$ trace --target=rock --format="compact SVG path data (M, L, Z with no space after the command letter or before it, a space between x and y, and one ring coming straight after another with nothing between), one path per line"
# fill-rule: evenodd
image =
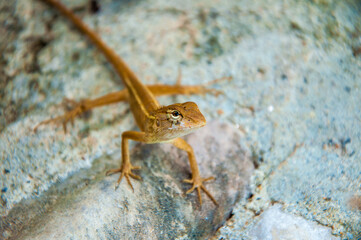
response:
M258 240L285 239L299 240L304 239L322 240L339 239L336 237L331 235L331 229L317 224L317 223L305 220L301 217L292 215L284 212L281 209L281 205L274 205L261 214L260 218L257 224L253 226L250 230L249 235L250 239Z
M195 101L207 119L219 119L237 126L244 134L242 141L252 152L252 159L258 169L252 175L250 199L238 202L233 210L233 216L221 230L217 239L245 239L261 213L266 211L275 202L282 203L285 211L329 227L334 235L346 239L359 239L361 212L353 196L360 196L361 144L360 55L360 8L357 0L345 1L322 0L312 1L250 1L182 1L182 5L175 1L101 1L99 13L88 12L87 0L64 0L89 26L97 31L103 40L121 56L145 84L173 84L181 67L183 84L204 84L222 76L233 76L233 81L216 83L213 87L227 94L218 96L176 96L175 101ZM117 176L105 178L104 173L107 169L119 166L119 156L106 157L119 151L120 133L133 128L135 124L126 104L116 104L94 110L91 118L78 119L66 136L60 128L47 127L35 134L30 131L40 121L64 113L58 105L65 97L77 100L97 97L124 87L103 56L62 17L41 1L18 0L14 1L0 1L0 20L4 29L0 42L2 51L0 69L0 230L0 238L35 236L34 229L49 227L50 221L61 223L59 213L66 214L65 205L78 216L75 200L81 202L88 192L99 202L102 194L95 195L98 184L109 185L109 202L116 206L127 206L113 203L112 199L132 201L139 210L146 208L134 202L137 197L161 196L165 201L157 204L150 202L151 206L165 205L164 209L185 208L182 204L173 208L169 201L178 201L190 186L181 182L182 178L190 176L185 154L164 145L137 147L133 154L145 162L132 158L135 164L144 165L142 172L143 183L134 182L135 194L131 192L125 182L115 193L112 189ZM210 158L203 158L198 152L198 161L205 177L220 172L219 166L226 167ZM219 199L219 184L218 180L206 185ZM198 215L196 193L185 197L184 204L195 201L193 207ZM99 232L112 234L108 220ZM175 235L189 237L189 233L174 227ZM158 210L160 220L174 213ZM173 103L169 98L159 98L162 105ZM140 219L131 208L127 217ZM96 202L104 212L110 206ZM52 232L68 229L64 226L57 226ZM187 220L187 229L198 227ZM207 236L204 229L199 227L201 236ZM205 196L204 210L210 202ZM150 156L141 156L147 148Z
M94 173L96 179L83 182L75 182L71 179L65 181L62 185L69 185L69 190L65 191L61 185L50 191L57 199L51 201L52 197L42 197L47 201L37 200L31 204L20 204L20 210L15 208L4 222L13 224L3 224L1 232L6 232L9 239L106 239L110 238L121 239L172 239L176 238L185 239L203 239L211 236L226 220L230 215L234 204L247 193L247 185L254 168L249 156L240 144L241 138L237 130L226 124L214 122L185 138L194 148L202 177L215 176L216 180L206 184L207 189L212 193L219 203L218 208L203 194L203 205L200 207L196 192L185 196L185 191L192 186L181 181L190 177L187 155L169 144L156 144L152 145L138 144L131 152L132 164L142 166L140 173L142 181L131 180L135 189L133 193L124 179L118 189L114 190L115 183L119 176L104 177L104 172L98 176ZM38 213L31 219L27 219L23 216L34 215L31 209L37 209ZM93 168L85 174L89 176L91 171L102 172ZM14 226L15 219L24 219ZM78 189L70 185L82 184ZM104 169L103 165L97 169Z

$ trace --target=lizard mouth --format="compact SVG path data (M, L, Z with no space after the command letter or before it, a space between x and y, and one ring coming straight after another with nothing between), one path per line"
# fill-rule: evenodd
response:
M172 124L172 127L168 128L169 130L180 131L185 131L189 130L193 131L197 129L205 126L207 122L203 121L197 124L187 124L182 122L178 124Z
M204 122L198 124L189 126L180 126L173 128L169 128L169 130L171 130L176 137L179 137L187 135L195 131L200 128L205 126L207 124Z

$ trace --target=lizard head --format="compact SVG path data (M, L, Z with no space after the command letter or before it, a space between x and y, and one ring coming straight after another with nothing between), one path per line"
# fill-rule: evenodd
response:
M168 141L173 139L179 137L186 135L201 127L205 126L206 120L194 102L187 102L183 103L178 103L167 106L162 107L150 114L154 117L150 123L148 123L147 132L155 133L156 141Z

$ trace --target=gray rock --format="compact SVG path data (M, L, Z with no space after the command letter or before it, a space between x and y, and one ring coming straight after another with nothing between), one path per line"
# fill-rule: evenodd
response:
M310 239L315 240L335 240L339 238L331 235L331 229L317 224L317 223L305 220L301 217L292 215L284 212L281 209L281 205L274 205L261 214L258 221L256 225L249 229L249 235L250 239L259 240L273 240L277 239L288 240L306 240Z
M132 180L135 191L133 192L124 179L118 189L114 190L115 183L119 175L108 177L104 177L104 165L95 162L93 168L84 173L75 173L84 175L66 181L50 191L41 199L29 204L22 203L18 209L15 208L5 221L0 232L6 233L6 238L13 239L109 239L203 239L211 236L225 221L230 215L236 201L247 194L247 185L254 168L249 157L240 145L241 137L237 130L226 124L213 122L186 138L194 148L202 175L206 177L212 175L216 177L215 181L206 184L207 189L212 193L219 203L218 208L203 194L203 205L200 207L196 193L185 196L185 191L191 186L181 182L183 179L191 177L186 154L167 144L157 144L151 145L139 144L132 150L131 157L133 164L141 166L140 174L143 181ZM95 179L90 178L93 171ZM77 190L76 184L80 184ZM56 200L51 198L50 193ZM30 219L25 218L32 215Z
M120 55L146 84L175 82L178 67L182 68L183 84L201 84L223 76L233 75L233 82L220 83L213 86L227 93L222 96L179 96L172 100L161 98L161 104L191 100L196 102L208 120L217 119L232 124L243 133L242 142L252 151L252 160L258 168L253 174L250 189L253 197L238 203L233 210L233 216L218 233L219 238L232 239L247 238L248 230L257 223L259 215L275 202L282 203L284 211L329 227L334 235L347 239L355 239L361 232L361 212L352 199L360 196L361 151L360 36L361 23L360 4L358 0L337 1L331 0L297 1L201 0L168 1L164 0L124 1L108 0L101 1L101 11L95 14L87 10L87 0L63 0L66 5L76 9L81 18L99 33L104 40ZM78 119L68 135L64 135L61 128L47 127L35 134L30 131L39 121L61 114L63 110L56 106L65 97L77 100L87 97L97 97L123 87L120 80L108 66L104 57L62 18L40 1L19 0L14 1L0 1L1 36L0 77L0 227L9 226L2 236L15 236L22 228L31 233L31 227L40 222L46 223L53 208L62 213L61 202L69 202L66 198L77 198L104 179L104 170L118 166L114 162L118 157L108 155L119 152L120 132L134 128L134 123L125 103L94 110L89 120ZM169 179L180 185L169 187L180 194L188 188L179 182L190 170L185 166L181 172L171 169ZM144 166L142 177L153 176L149 169ZM205 176L210 173L207 165L201 167ZM145 146L152 153L155 146ZM186 199L196 199L194 193ZM140 189L144 190L138 182L134 184ZM291 155L296 145L301 146ZM41 221L41 214L48 218ZM203 160L198 156L201 165Z

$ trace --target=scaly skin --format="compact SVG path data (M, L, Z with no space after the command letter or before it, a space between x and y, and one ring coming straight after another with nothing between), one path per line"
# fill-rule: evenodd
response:
M121 173L116 186L118 186L124 176L132 189L134 189L129 178L140 179L140 177L131 171L141 168L131 164L129 154L128 140L132 140L147 143L151 143L166 142L171 143L176 147L187 152L192 174L192 178L183 181L193 185L187 192L187 194L193 192L196 188L200 203L202 205L201 190L210 198L215 205L219 205L212 195L208 192L203 183L214 178L213 177L201 178L195 156L192 147L184 140L179 138L205 125L206 120L194 102L178 103L167 106L161 107L154 96L178 94L202 94L207 93L220 94L217 91L200 86L182 86L179 83L173 86L167 85L161 85L145 86L141 82L122 59L102 41L100 37L62 4L54 0L43 0L57 9L64 15L71 20L73 24L91 40L107 58L123 81L127 89L117 92L111 93L96 99L86 99L78 103L73 101L74 108L70 111L59 117L41 122L34 128L35 132L41 125L52 123L62 123L65 132L68 121L72 123L76 117L93 108L122 101L127 101L141 131L127 131L122 133L122 162L120 168L109 170L106 174Z

